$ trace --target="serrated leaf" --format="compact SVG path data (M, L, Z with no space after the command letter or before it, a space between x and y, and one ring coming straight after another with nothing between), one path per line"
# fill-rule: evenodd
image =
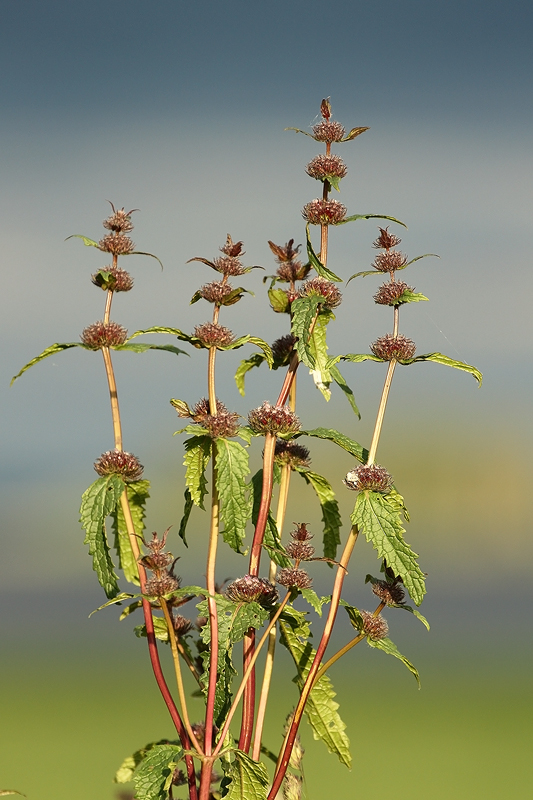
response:
M357 127L351 129L349 133L343 138L339 141L344 142L352 140L370 128L368 127Z
M278 288L272 288L268 290L268 296L273 310L277 313L286 313L289 308L289 300L285 290Z
M126 783L132 780L134 770L141 762L149 751L155 747L162 744L169 745L180 745L179 740L173 740L163 739L156 742L150 743L136 751L130 756L126 757L117 771L114 780L115 783Z
M236 552L240 553L245 534L245 530L248 516L248 505L246 501L246 477L249 473L248 452L239 442L217 438L215 444L216 485L220 501L220 516L224 526L222 533L225 542Z
M330 601L330 597L323 597L319 598L315 591L309 587L305 589L299 589L301 595L313 608L320 617L322 616L322 606L326 603Z
M329 363L329 371L333 379L345 395L352 409L358 418L362 419L352 391L346 382L336 364Z
M411 662L401 654L394 643L389 638L375 639L367 638L367 642L369 646L382 651L399 659L407 668L411 672L415 678L420 689L420 680L419 673Z
M349 749L349 741L345 731L346 726L340 717L337 711L339 704L332 699L336 696L328 675L323 675L314 685L305 708L305 712L312 728L315 739L321 739L326 745L329 751L336 754L341 762L351 769L352 760ZM281 640L292 655L298 670L298 675L295 681L301 689L316 654L309 642L303 642L286 623L282 616L279 621Z
M354 363L360 363L369 360L377 362L382 362L385 360L373 354L347 354L333 357L328 362L329 369L333 366L340 361L348 361Z
M163 642L168 643L169 639L168 633L168 629L165 618L156 616L152 616L153 622L155 638ZM139 638L146 638L147 634L145 623L137 626L133 628L135 635Z
M114 566L110 556L105 529L105 519L115 510L125 486L123 479L118 474L112 474L98 479L83 493L80 511L80 522L86 533L84 542L89 545L89 554L93 556L93 568L97 575L98 579L108 598L114 598L119 592L117 577L114 571Z
M395 305L400 305L408 303L424 301L428 301L430 299L420 293L415 293L407 289L396 299Z
M115 536L115 549L119 558L119 567L123 570L125 578L130 582L139 585L138 565L132 550L125 520L121 504L118 502L113 514L113 528ZM136 536L142 538L144 528L145 508L146 502L149 497L150 482L146 479L126 484L126 490Z
M235 751L235 760L225 770L224 784L225 788L224 800L266 800L270 783L267 769L263 763L252 760L248 755L241 751Z
M362 463L367 463L369 452L357 442L334 429L328 429L319 427L314 429L298 432L294 438L298 438L303 435L309 436L331 441L352 455Z
M240 426L237 430L237 436L244 440L248 445L250 444L254 434L249 426Z
M359 530L363 532L368 541L373 544L380 558L386 559L388 566L393 570L395 574L400 576L416 605L420 605L426 592L424 576L416 560L417 556L403 538L404 530L401 521L399 511L387 500L387 496L376 492L364 491L359 493L351 518L353 524L358 526Z
M66 241L72 238L80 238L83 242L85 246L91 246L100 249L98 242L95 241L83 235L76 234L68 236L65 240Z
M48 357L68 349L75 347L80 347L87 350L92 349L80 342L75 342L73 343L56 343L48 347L40 354L27 363L12 379L10 385L25 372L31 367Z
M475 367L458 360L452 359L438 352L417 356L411 359L405 359L399 360L399 363L403 365L409 365L416 362L430 361L461 370L470 373L478 382L479 386L481 386L483 377L481 372Z
M286 605L280 617L283 621L290 629L293 635L303 640L307 640L311 636L310 629L310 624L307 618L307 613L300 611L289 605Z
M291 568L292 562L288 557L282 544L276 522L269 508L269 510L263 543L263 545L271 560L279 566L285 568ZM262 492L263 470L259 469L254 475L251 480L252 490L252 510L251 514L252 524L255 526L257 522Z
M121 345L112 346L112 349L119 351L129 351L137 353L142 353L151 350L167 351L178 355L183 354L189 356L190 354L170 344L164 345L160 345L145 343L131 343L127 342Z
M188 488L185 490L184 497L185 501L183 515L180 523L180 527L178 533L179 536L182 540L186 547L189 547L186 538L186 529L192 508L194 504L190 490Z
M328 361L326 337L326 333L328 322L336 318L331 311L324 309L318 316L309 340L309 348L315 363L315 367L311 372L315 384L321 392L328 402L332 394L329 388L332 378L327 365Z
M325 558L336 559L337 548L340 543L340 528L342 525L338 504L335 498L335 494L329 482L322 476L316 473L306 469L296 469L306 482L312 486L316 493L319 500L322 512L323 530L323 553Z
M167 779L171 776L179 761L183 756L183 748L179 745L164 744L156 745L148 751L133 773L133 780L135 787L135 800L164 800L168 799Z
M321 277L331 281L341 282L343 280L322 264L312 245L310 233L310 225L306 224L306 243L308 259L310 264Z
M131 599L137 596L126 592L121 592L115 597L100 606L94 610L89 614L89 618L96 613L101 610L115 604L121 604L124 600Z
M185 482L194 503L205 511L203 501L207 491L207 481L205 477L205 471L211 456L212 442L211 437L199 435L201 436L194 436L184 442L185 452L184 459L184 463L186 470Z
M311 370L315 370L315 361L310 343L310 333L311 325L317 315L317 309L321 302L321 298L313 296L297 298L292 304L292 310L293 314L291 328L291 333L298 339L295 346L300 360Z
M391 221L401 225L406 228L408 227L402 222L396 218L389 216L377 214L357 214L346 217L338 223L334 224L339 225L345 224L352 221L357 221L361 219L383 219Z

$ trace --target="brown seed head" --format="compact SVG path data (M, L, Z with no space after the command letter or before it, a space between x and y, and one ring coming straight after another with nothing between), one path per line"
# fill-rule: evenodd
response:
M382 284L374 296L374 301L378 304L391 306L398 305L398 299L402 296L405 291L414 291L413 287L408 286L405 282L399 281L389 281Z
M287 588L296 588L301 589L310 588L312 584L312 580L305 570L293 568L283 568L278 574L277 580L279 584Z
M161 575L153 577L146 582L145 587L145 592L147 595L159 597L167 594L179 588L179 579L168 573L162 573Z
M399 583L390 583L386 581L377 581L372 586L373 593L382 601L389 605L397 605L402 604L405 598L405 591Z
M394 359L405 360L413 358L416 351L416 345L412 340L399 333L396 337L392 334L388 334L377 339L370 347L374 355L386 361L390 361Z
M367 490L385 493L389 492L393 484L393 478L386 469L376 464L370 465L360 465L355 469L347 474L344 482L348 489L359 491Z
M100 250L116 255L120 255L132 253L134 249L134 244L131 238L121 233L113 233L105 236L99 241L98 246Z
M114 212L102 222L105 229L116 232L125 233L132 231L134 226L131 222L131 214L139 209L133 209L127 212L126 213L124 207L121 209L115 209L113 203L110 204Z
M278 262L279 266L277 270L277 275L279 279L285 282L292 282L303 279L308 273L310 269L310 265L302 263L298 258L300 246L294 247L294 239L291 239L284 247L277 245L270 241L268 243Z
M328 143L337 142L341 141L345 134L345 129L340 122L325 120L315 125L312 128L314 137L316 140Z
M80 338L83 344L94 350L100 349L103 347L115 347L124 344L127 338L128 332L125 328L117 323L113 322L104 323L103 321L97 321L83 330Z
M226 242L224 246L220 248L221 252L228 256L233 257L237 257L244 254L243 246L243 242L241 241L234 243L230 234L227 234L227 238Z
M389 249L397 246L401 242L400 238L393 234L389 233L388 227L384 229L379 227L380 232L380 236L372 243L372 246L377 249Z
M229 346L234 340L234 335L228 328L214 323L209 322L195 327L194 336L200 340L204 346L209 347Z
M317 296L323 299L323 304L326 308L331 309L339 306L342 300L342 294L334 283L320 276L317 276L306 281L300 288L300 297L308 297Z
M250 575L246 575L235 580L225 589L225 596L234 602L256 602L265 607L271 607L278 599L278 593L274 585L266 579Z
M91 279L94 285L98 286L104 290L109 290L115 292L126 292L132 289L134 282L130 274L126 271L118 267L109 266L91 276ZM101 273L107 273L107 278Z
M286 549L287 552L290 557L296 560L301 561L311 560L314 556L315 552L315 548L306 542L300 541L292 541L287 544Z
M320 109L322 117L326 120L329 120L331 116L331 105L328 97L322 100Z
M363 619L363 631L370 639L377 640L384 639L387 635L389 630L387 621L380 615L374 617L373 614L365 610L361 610L361 615Z
M332 155L320 154L313 158L306 167L306 171L309 176L318 180L328 180L332 177L341 179L347 175L347 167L343 160L337 155Z
M275 447L275 460L279 465L288 464L293 468L310 466L310 454L308 448L293 441L286 441L282 439L277 439Z
M239 258L231 256L222 256L220 257L216 257L213 261L215 268L221 273L228 276L239 276L245 273L246 271Z
M302 214L305 220L311 224L320 225L338 224L346 217L347 209L343 204L335 200L331 200L315 199L303 207Z
M95 462L94 467L95 471L102 477L112 474L118 474L127 482L132 482L140 479L144 468L141 464L136 456L127 452L116 450L104 452Z
M377 270L383 272L394 272L395 270L403 268L407 263L407 257L399 251L393 250L389 250L376 256L371 265L373 267Z
M206 284L200 288L199 293L206 301L219 305L221 305L226 297L233 291L233 287L229 283L225 283L222 281L217 281Z
M276 366L283 366L288 364L296 343L296 338L292 334L288 334L274 341L271 347Z
M259 407L249 412L248 419L249 424L255 434L278 433L285 434L297 432L300 428L300 421L296 414L290 410L288 406L272 406L267 400Z

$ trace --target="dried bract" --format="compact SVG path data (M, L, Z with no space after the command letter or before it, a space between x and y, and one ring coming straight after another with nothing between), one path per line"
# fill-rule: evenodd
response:
M393 234L389 233L388 227L384 229L379 226L380 235L372 244L373 247L379 249L389 249L397 246L401 242L400 238Z
M121 209L116 209L111 201L110 204L113 210L113 213L103 221L103 227L114 232L126 233L132 231L134 226L131 222L131 214L138 209L133 209L127 212L126 213L124 207Z

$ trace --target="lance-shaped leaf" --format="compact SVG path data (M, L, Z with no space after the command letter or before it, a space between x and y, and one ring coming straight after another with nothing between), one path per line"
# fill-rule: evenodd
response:
M402 609L406 610L412 614L421 621L428 631L430 630L430 626L427 620L419 611L404 603L396 603L388 602L387 607ZM367 574L365 579L365 583L369 582L373 584L372 585L381 583L381 580L376 578L369 574Z
M368 645L376 649L382 650L382 651L399 659L414 676L420 689L420 678L418 672L414 666L406 657L401 654L394 643L387 637L380 639L372 639L367 636L367 641Z
M428 301L430 299L421 293L416 293L407 289L396 299L395 305L401 305L409 303L424 301Z
M352 128L348 134L339 141L343 142L347 142L352 140L370 128L368 127L356 127Z
M185 490L184 497L185 502L184 505L184 509L178 533L179 536L182 540L185 546L188 547L188 544L186 538L186 529L192 509L194 504L190 490L188 488Z
M100 249L97 242L83 235L76 234L68 236L65 240L66 241L72 238L80 238L83 242L85 246L89 246L94 247Z
M332 377L327 365L328 361L326 337L326 331L328 322L336 317L331 311L324 309L318 316L309 340L309 347L315 363L315 367L311 372L315 385L320 391L328 402L332 394L329 388Z
M346 382L337 366L328 361L328 368L332 378L343 392L356 416L360 419L361 417L358 407L355 401L354 395L351 389Z
M235 751L235 760L228 765L224 767L225 775L223 780L224 800L266 800L270 783L267 769L263 763L255 761L242 751Z
M388 501L386 496L378 492L362 491L357 498L351 520L374 546L380 557L386 559L388 566L393 570L395 574L400 576L416 605L420 605L426 592L424 576L416 560L417 556L403 538L404 530L401 521L399 512L395 504Z
M83 494L80 510L80 522L86 533L84 542L89 545L89 554L93 556L93 568L97 575L98 579L108 598L114 598L119 593L119 589L113 563L110 556L105 529L105 519L114 512L125 486L123 479L118 474L112 474L107 476L98 478Z
M113 528L115 536L115 549L119 558L119 566L123 570L125 578L130 582L139 585L138 565L133 553L121 504L118 502L113 514ZM150 482L146 479L126 484L126 491L134 526L135 535L141 539L144 531L145 508L146 502L149 496Z
M305 712L312 728L315 739L321 739L326 745L329 751L336 754L341 762L350 768L352 762L349 747L349 741L345 731L346 726L340 717L337 711L339 704L334 701L335 693L328 675L323 675L314 685L305 708ZM294 632L291 626L286 623L283 617L279 621L280 628L280 640L290 652L298 669L298 675L295 681L301 689L316 654L309 642L303 642Z
M335 494L329 482L322 476L304 468L295 468L304 479L315 490L321 506L323 526L323 553L325 558L336 559L337 548L340 543L340 528L342 525L338 504L335 498Z
M234 289L217 302L222 306L231 306L240 300L245 292L255 297L254 292L253 292L242 287L239 287ZM193 296L190 302L191 305L194 304L204 297L199 289Z
M216 484L220 502L220 516L225 528L222 532L224 540L234 550L240 554L245 531L248 515L248 505L246 501L246 478L249 472L248 452L239 442L217 437L215 447Z
M26 795L16 790L6 789L0 789L0 797L11 795L16 795L24 797L26 797Z
M263 543L263 545L271 560L281 567L292 567L292 562L288 557L282 544L276 522L269 508L269 510ZM252 510L251 514L252 524L255 526L257 522L262 493L263 470L259 469L254 475L251 480L252 490Z
M211 455L212 441L210 437L205 435L199 435L185 441L184 445L185 449L184 464L186 467L186 472L185 481L193 502L205 511L203 501L207 491L207 482L205 476L205 471Z
M315 252L312 245L310 234L310 225L306 224L306 242L308 259L310 264L321 277L331 281L341 282L343 280L322 264L318 256Z
M149 328L136 331L128 338L128 342L141 335L152 333L158 333L172 335L181 340L190 342L193 337L176 328L164 326L154 326Z
M399 363L403 365L409 365L417 362L430 361L461 370L470 373L478 382L479 386L481 386L483 377L481 372L475 367L458 360L452 359L438 352L431 353L417 356L411 359L405 359L399 360Z
M80 347L88 350L92 349L80 342L74 342L72 343L56 343L48 347L40 354L27 363L11 380L11 386L15 380L31 367L48 357L59 353L65 350L75 347Z
M123 602L128 599L132 599L139 596L124 592L120 592L120 593L100 606L94 610L89 614L89 618L93 615L99 611L116 604L120 605Z
M159 345L147 343L130 343L129 341L121 345L112 346L112 349L120 351L129 351L137 353L142 353L151 350L167 351L178 355L183 354L189 356L189 353L173 345L168 344L164 345Z
M291 333L297 338L296 349L300 360L311 370L315 370L315 360L310 342L311 332L311 326L318 315L318 307L321 303L321 298L314 295L312 296L299 298L293 301L292 306L293 315L291 329Z
M235 374L235 381L240 394L245 397L245 375L253 368L258 367L266 360L266 356L260 353L254 353L250 358L242 361L241 362Z
M328 429L319 427L311 430L297 432L294 438L298 438L304 435L331 441L352 455L362 463L367 463L369 452L357 442L334 429Z
M248 343L253 344L261 349L270 368L273 366L273 355L270 346L261 338L249 335L242 336L229 345L219 347L220 350L230 350L237 349Z
M383 219L391 221L401 225L406 228L408 227L402 222L396 218L389 216L378 214L357 214L346 217L339 222L334 224L339 225L345 224L352 221L357 221L363 219Z
M165 619L161 617L153 616L153 622L155 638L165 643L169 642L168 629L167 624ZM147 637L146 624L142 624L134 627L134 633L139 638Z
M80 238L83 242L85 246L89 246L94 247L104 252L108 252L107 250L103 250L100 246L99 243L85 236L77 234L75 234L66 238L65 241L66 241L72 238ZM142 255L153 258L153 259L157 260L163 270L163 265L160 259L156 256L148 252L140 251L131 251L126 253L122 253L121 256Z
M383 359L373 354L348 354L344 355L339 355L329 359L328 364L329 368L330 368L340 361L349 361L355 363L360 363L364 361L369 360L377 362L383 362Z
M169 791L174 771L183 756L183 748L176 744L155 745L149 750L136 768L132 777L135 787L135 800L166 800L169 795Z

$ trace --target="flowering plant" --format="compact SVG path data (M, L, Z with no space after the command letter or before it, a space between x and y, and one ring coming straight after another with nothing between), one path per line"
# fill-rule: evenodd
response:
M418 680L417 670L388 637L388 624L381 614L385 607L407 610L429 627L417 608L425 595L425 576L404 536L408 511L389 471L375 461L395 367L429 360L469 372L481 383L478 369L437 352L417 356L414 342L399 332L400 307L428 299L397 277L397 273L430 253L410 260L397 249L401 239L386 227L380 227L372 269L351 276L388 276L374 296L375 303L392 310L392 330L369 345L371 353L328 356L325 334L343 298L337 286L342 281L328 266L329 228L372 218L403 226L396 218L379 214L348 214L346 206L329 196L348 172L344 161L331 151L332 145L351 141L368 129L363 126L347 131L332 118L329 100L322 100L320 121L306 135L325 145L325 152L311 159L305 171L322 185L321 196L305 205L306 260L292 238L284 245L268 242L277 264L276 274L265 279L270 306L288 325L272 345L252 334L237 336L220 322L221 311L240 302L249 290L229 283L257 267L245 265L243 243L228 236L217 258L191 257L217 273L217 279L198 288L190 302L206 301L212 305L212 317L189 334L176 327L153 326L130 334L110 317L115 293L131 291L134 279L117 261L139 253L130 238L133 211L114 208L104 223L106 233L99 242L80 235L84 244L109 255L112 263L92 274L92 283L106 293L103 318L83 329L80 342L55 343L23 367L16 378L47 357L73 347L102 352L109 392L114 438L113 446L93 464L98 477L82 496L80 515L94 570L107 599L100 609L127 602L121 620L138 611L144 618L134 631L146 640L154 676L176 730L176 739L148 743L126 758L115 776L118 783L133 783L136 800L165 800L186 792L191 800L232 799L273 800L281 789L286 800L298 800L302 792L302 747L297 733L304 713L316 737L349 768L351 763L349 744L328 673L329 668L361 641L400 660ZM184 585L175 573L176 558L167 548L169 530L146 539L143 520L150 487L138 458L125 450L113 360L114 352L162 350L181 357L185 351L173 344L153 344L137 338L149 334L165 334L207 353L207 385L204 398L169 401L185 424L185 502L178 534L185 546L190 517L195 507L205 512L206 586ZM360 416L354 396L338 367L340 362L357 363L368 360L388 365L372 438L368 450L353 437L328 426L305 430L299 417L306 413L296 393L296 375L301 365L308 369L316 386L328 401L333 383L344 393L356 417ZM217 354L250 345L257 350L240 363L234 380L244 396L246 374L264 364L283 375L274 400L264 402L243 420L216 396ZM280 724L285 738L277 755L264 742L263 728L273 682L277 636L296 664L299 701ZM310 468L310 451L301 440L323 439L353 456L354 468L333 480L356 495L349 534L342 542L340 510L330 481ZM372 611L357 608L341 599L352 551L361 533L375 547L380 563L381 577L367 575L376 604ZM285 517L292 475L296 472L315 490L322 511L322 548L317 555L309 520L300 521L286 534ZM242 575L227 584L217 583L217 551L222 542L243 557ZM326 654L339 608L343 606L354 629L353 637L336 653ZM205 703L204 719L191 721L183 670L190 672ZM332 569L332 594L320 598L312 588L311 571ZM160 648L170 646L177 693L171 692L161 665ZM248 450L259 440L263 446L262 468L250 477ZM316 649L310 643L311 612L321 628ZM320 247L314 250L310 226L320 228ZM134 588L124 592L118 583L117 564L124 580ZM183 616L184 607L196 600L197 614ZM265 754L274 761L270 772L261 758ZM240 657L243 663L240 678L234 665ZM106 525L111 518L112 541ZM408 593L416 608L406 603ZM210 468L211 492L206 475Z

